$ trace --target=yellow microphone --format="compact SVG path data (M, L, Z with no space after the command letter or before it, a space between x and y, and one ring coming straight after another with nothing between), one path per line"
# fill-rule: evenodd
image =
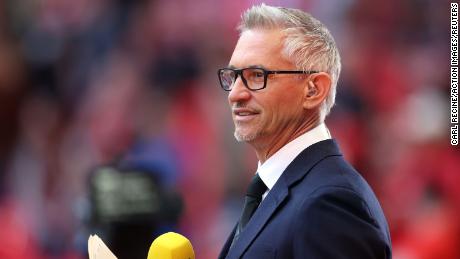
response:
M152 243L149 250L147 259L195 259L194 251L192 245L189 240L185 237L177 233L172 232L168 232L156 238Z

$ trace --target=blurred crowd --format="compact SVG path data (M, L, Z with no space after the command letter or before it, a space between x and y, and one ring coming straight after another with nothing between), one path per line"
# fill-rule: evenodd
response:
M179 219L170 228L189 237L199 259L215 258L240 214L244 191L257 166L257 160L251 148L234 140L232 123L225 92L218 87L216 70L227 65L238 36L235 29L242 11L261 1L168 0L1 0L0 5L0 243L0 258L11 259L86 258L86 241L92 230L88 223L91 205L88 182L96 167L106 165L116 166L120 164L156 174L163 187L179 192L183 205ZM460 159L460 148L450 146L449 115L449 2L432 0L382 1L356 0L286 0L288 1L264 1L268 4L299 8L309 12L328 26L336 40L342 55L343 69L338 87L337 103L326 122L348 160L363 174L378 195L390 225L395 259L460 258Z

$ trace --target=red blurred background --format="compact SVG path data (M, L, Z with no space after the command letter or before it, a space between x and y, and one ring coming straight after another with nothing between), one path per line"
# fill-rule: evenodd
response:
M249 146L236 143L225 93L218 86L216 70L226 65L238 36L235 29L242 11L260 1L170 0L2 0L0 4L0 210L0 258L85 258L87 233L83 231L88 174L93 167L141 152L144 160L152 160L163 167L183 196L185 207L177 230L191 239L198 258L215 258L239 215L244 189L256 167L256 158ZM449 144L449 60L450 6L447 1L426 0L388 1L349 0L264 1L269 4L300 8L309 12L328 26L336 40L342 55L343 70L339 81L337 103L326 122L349 160L366 178L377 193L389 222L395 259L460 258L460 151Z

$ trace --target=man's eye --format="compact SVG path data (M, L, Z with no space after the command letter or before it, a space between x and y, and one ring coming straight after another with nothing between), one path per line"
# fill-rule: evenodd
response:
M259 79L259 80L264 78L264 73L263 71L255 70L253 71L251 71L250 75L251 79L255 80L258 79Z
M257 78L263 78L264 77L264 73L259 71L257 71L253 73L253 76Z

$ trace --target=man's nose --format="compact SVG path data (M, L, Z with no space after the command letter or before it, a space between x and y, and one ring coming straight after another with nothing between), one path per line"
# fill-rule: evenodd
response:
M239 76L234 83L232 89L229 93L228 98L229 102L232 103L244 101L248 100L251 96L251 92L244 84L243 80Z

